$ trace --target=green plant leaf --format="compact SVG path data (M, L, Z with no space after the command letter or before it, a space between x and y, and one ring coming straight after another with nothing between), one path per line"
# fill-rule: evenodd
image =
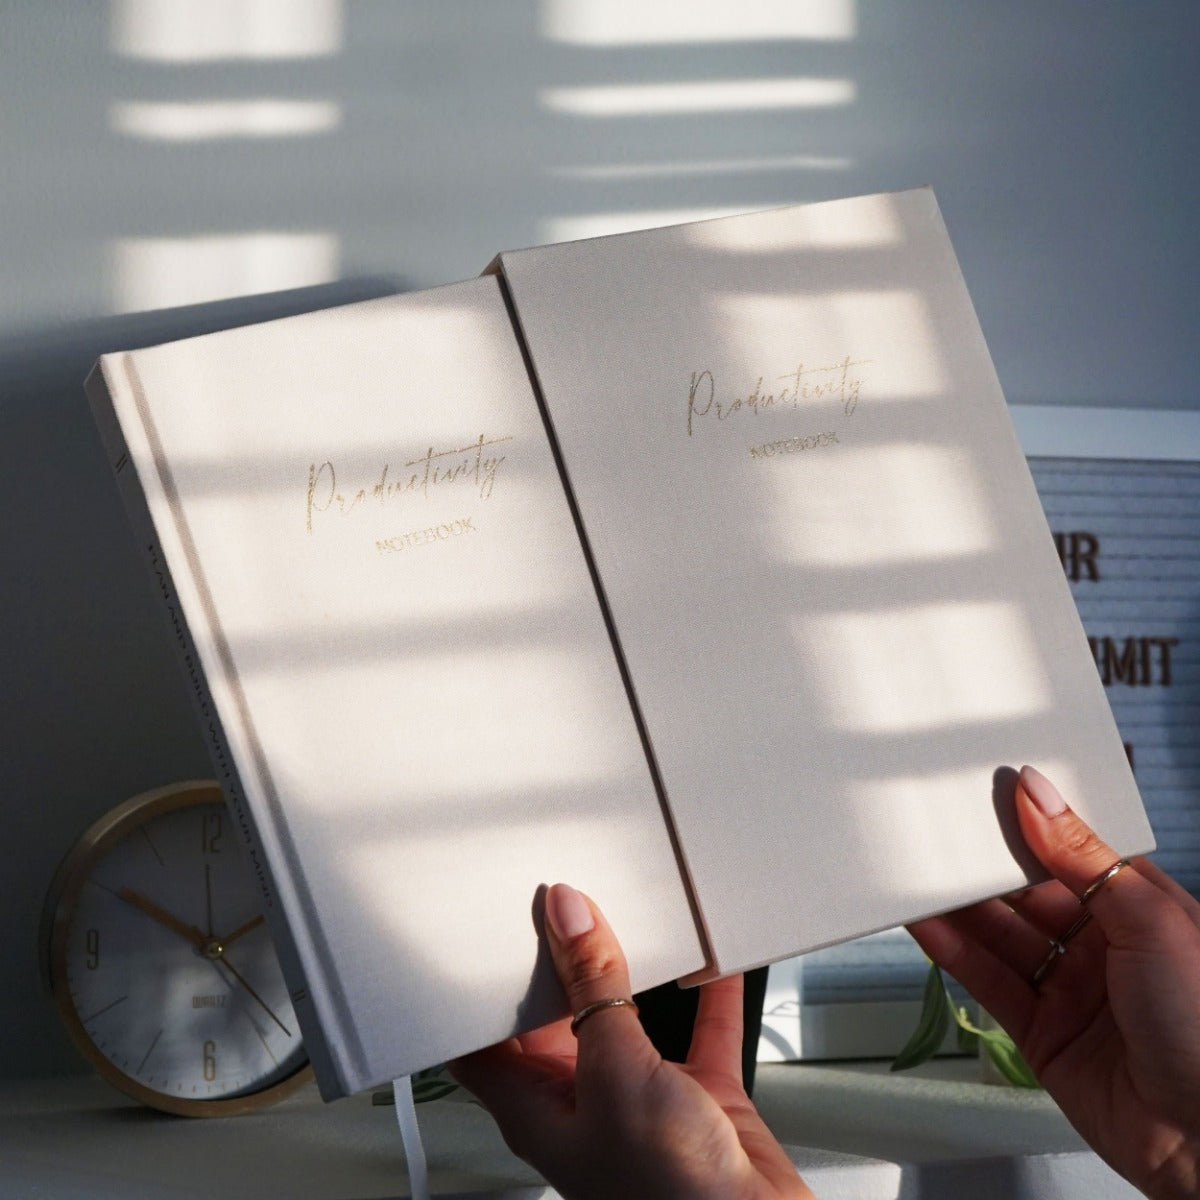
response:
M1009 1035L999 1030L979 1034L980 1039L988 1056L1004 1078L1013 1086L1038 1089L1041 1085Z
M978 1039L990 1037L997 1035L1004 1037L1009 1036L1001 1030L981 1028L973 1023L965 1007L956 1007L953 1012L954 1018L961 1031Z
M982 1029L971 1022L964 1007L955 1010L955 1020L959 1027L960 1037L969 1037L982 1046L997 1069L1008 1082L1018 1087L1040 1088L1040 1083L1020 1053L1011 1037L1003 1029Z
M1004 1079L1015 1086L1039 1089L1041 1085L1009 1035L1001 1029L982 1029L971 1020L966 1008L955 1004L936 964L931 962L925 985L922 1011L916 1030L891 1065L891 1071L905 1070L927 1061L940 1049L952 1021L956 1027L956 1040L959 1050L965 1053L976 1053L981 1045Z
M457 1090L459 1086L445 1071L444 1066L437 1066L416 1072L411 1079L413 1098L415 1104L427 1103L441 1098ZM394 1089L390 1085L372 1094L372 1105L377 1106L394 1106Z
M965 1008L957 1007L954 1012L956 1028L956 1044L959 1051L964 1054L974 1055L978 1053L980 1044L979 1037L974 1028L969 1022Z
M931 964L925 985L922 1011L915 1031L891 1065L891 1071L907 1070L930 1059L940 1048L950 1027L951 1009L940 972L936 964Z
M413 1094L414 1103L419 1104L434 1101L452 1093L458 1089L458 1084L450 1080L431 1080L418 1085L414 1085Z
M457 1090L459 1086L445 1071L444 1066L437 1066L416 1072L411 1079L414 1103L418 1104L430 1102L441 1098Z

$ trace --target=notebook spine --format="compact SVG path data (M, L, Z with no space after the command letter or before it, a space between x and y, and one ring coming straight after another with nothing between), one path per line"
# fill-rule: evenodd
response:
M264 846L262 831L247 798L234 755L210 687L151 512L146 493L112 396L122 381L113 377L114 363L104 359L89 376L85 389L132 528L148 567L200 727L217 778L242 839L249 867L261 896L263 910L318 1086L326 1101L348 1094L350 1090L323 1034L317 1010L318 1001L284 909L286 903Z

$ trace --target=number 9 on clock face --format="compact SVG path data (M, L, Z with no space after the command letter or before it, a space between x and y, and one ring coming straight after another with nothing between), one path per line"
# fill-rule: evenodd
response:
M43 963L53 997L74 1042L105 1078L143 1103L182 1115L226 1115L258 1108L281 1098L311 1076L296 1019L261 909L260 895L216 783L184 783L138 796L117 807L88 830L64 860L47 896L42 935Z

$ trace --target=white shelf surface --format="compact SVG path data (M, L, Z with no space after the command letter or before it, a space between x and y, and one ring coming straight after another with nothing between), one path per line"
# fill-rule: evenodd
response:
M393 1111L360 1096L323 1106L312 1088L261 1114L212 1121L167 1117L142 1109L93 1077L73 1077L0 1083L0 1196L48 1200L174 1200L219 1196L224 1200L258 1200L266 1194L293 1200L389 1200L407 1195L402 1149ZM905 1075L889 1075L884 1064L760 1064L755 1098L763 1114L821 1200L937 1200L968 1195L974 1200L1124 1200L1139 1195L1095 1158L1046 1095L978 1083L978 1064L965 1060L945 1060ZM418 1109L435 1195L486 1196L496 1200L551 1200L558 1195L507 1150L487 1113L459 1095Z

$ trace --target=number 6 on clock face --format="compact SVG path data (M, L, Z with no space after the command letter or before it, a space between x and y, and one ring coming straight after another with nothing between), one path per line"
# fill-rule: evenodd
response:
M260 897L229 824L216 783L186 783L135 796L92 826L64 860L48 894L43 920L43 963L53 997L74 1042L105 1078L143 1103L182 1115L226 1115L258 1108L281 1098L311 1076L297 1023L260 907Z

